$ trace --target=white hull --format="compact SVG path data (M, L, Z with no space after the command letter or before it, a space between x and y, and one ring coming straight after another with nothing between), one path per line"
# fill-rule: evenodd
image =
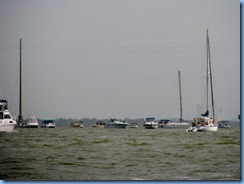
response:
M138 126L130 126L130 128L138 128Z
M42 128L55 128L55 125L47 125Z
M0 132L12 132L13 131L15 126L16 126L16 122L14 120L13 123L8 123L10 122L6 123L1 123L0 126Z
M39 124L37 120L34 115L31 115L28 119L25 127L28 128L38 128L39 126Z
M15 126L17 125L16 121L12 118L7 106L7 101L5 100L0 100L0 131L3 132L11 132L13 131Z
M158 128L158 124L156 123L146 123L142 126L146 129L157 129Z
M55 128L55 124L53 120L44 120L41 125L41 128Z
M84 128L84 125L83 124L79 125L81 124L76 124L69 126L72 128Z
M201 131L212 132L216 132L218 130L218 126L200 126L195 128L197 128L197 131Z
M138 127L137 123L131 123L130 129L131 128L138 128Z
M186 122L179 123L181 122L170 122L164 125L167 126L188 126L191 124Z
M111 119L109 123L105 125L105 128L116 128L125 129L127 127L128 123L124 121L115 119Z
M218 126L217 125L213 126L210 126L207 125L203 126L195 126L191 127L185 131L189 132L193 131L194 132L198 131L207 132L216 132L218 130Z
M147 120L146 121L143 125L144 128L147 129L157 129L158 127L158 121L157 123L154 117L149 117L145 119Z
M163 128L174 128L181 127L185 127L190 125L190 123L184 122L183 123L177 122L170 122L166 124L160 124L160 126L158 127Z

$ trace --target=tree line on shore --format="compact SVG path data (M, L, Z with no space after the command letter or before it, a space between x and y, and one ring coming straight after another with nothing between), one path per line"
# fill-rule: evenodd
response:
M106 123L107 123L111 120L109 119L104 119L88 118L77 119L71 118L55 118L57 119L53 119L57 127L66 127L71 125L72 124L70 123L75 121L82 122L86 128L86 126L91 126L97 123L97 121L102 121ZM129 123L135 123L142 124L145 120L142 118L140 118L134 119L125 118L123 119L122 120ZM44 120L45 119L38 119L39 124L41 124Z

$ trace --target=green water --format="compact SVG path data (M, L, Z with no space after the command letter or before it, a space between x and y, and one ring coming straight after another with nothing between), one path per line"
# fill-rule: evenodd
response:
M21 128L12 133L0 133L0 179L3 180L240 180L240 129L220 129L216 132L186 132L184 128L164 129L166 128L151 130L139 128L134 130L129 128L123 129L69 128L41 129L29 129Z

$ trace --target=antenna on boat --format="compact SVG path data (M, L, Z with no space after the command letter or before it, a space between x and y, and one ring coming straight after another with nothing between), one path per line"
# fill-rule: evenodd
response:
M20 79L19 82L19 110L18 123L19 125L23 125L23 121L22 108L22 76L21 78L22 74L22 65L21 58L22 60L21 49L21 43L22 45L21 41L22 41L20 38L20 66L19 71L20 69L19 74L20 74L19 79Z

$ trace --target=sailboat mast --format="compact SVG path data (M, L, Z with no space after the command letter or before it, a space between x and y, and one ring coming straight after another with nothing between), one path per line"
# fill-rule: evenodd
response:
M208 31L207 29L207 59L206 74L206 93L207 91L206 97L207 95L206 100L206 111L208 111L208 96L209 88L208 90L209 76L209 60L210 56L209 51L210 53L209 46Z
M210 54L210 47L209 38L207 34L208 43L208 47L209 53L208 58L209 64L210 78L210 82L211 92L212 106L213 115L213 119L215 119L214 103L213 92L213 88L212 73L211 63Z
M19 75L20 73L19 80L20 78L19 83L19 115L18 120L19 120L18 124L23 125L23 121L22 108L22 63L21 59L22 59L21 51L22 47L21 49L22 44L21 41L22 41L20 38L20 68Z
M178 71L179 83L179 88L180 102L180 122L182 123L183 122L182 115L182 101L181 88L181 82L180 71Z

